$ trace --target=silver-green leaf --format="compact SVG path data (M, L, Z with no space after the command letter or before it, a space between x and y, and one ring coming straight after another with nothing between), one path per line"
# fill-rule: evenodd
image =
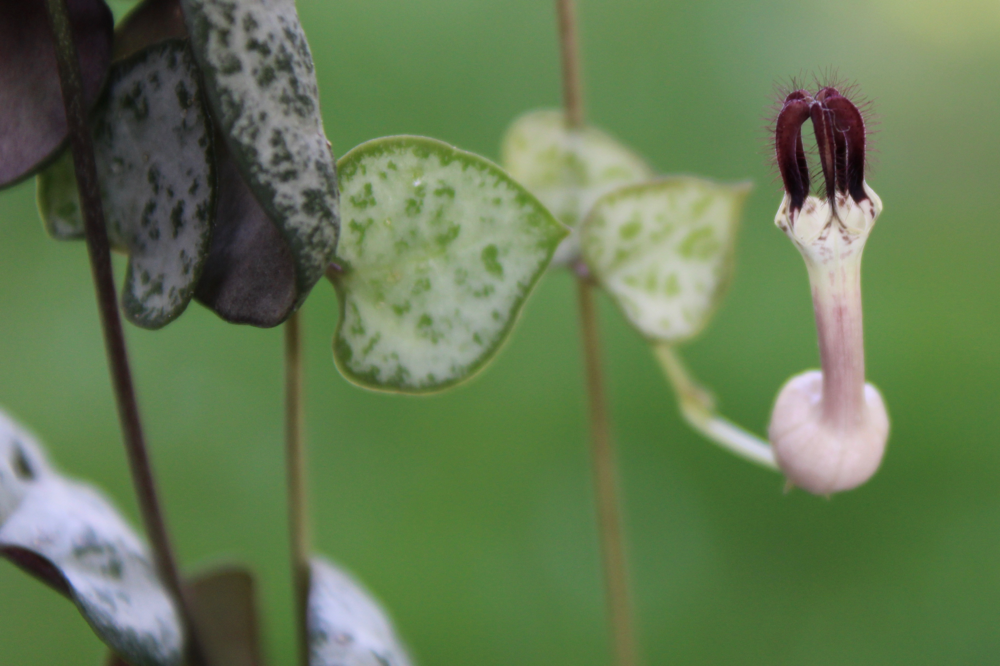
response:
M215 179L210 122L199 92L195 60L183 41L168 41L145 50L113 66L106 98L96 113L93 127L94 149L110 243L128 253L129 259L121 302L127 318L140 327L161 328L181 314L191 300L207 254L215 203ZM38 177L39 207L47 229L56 238L79 238L82 234L82 219L69 151Z
M312 57L293 0L182 0L182 5L211 106L235 162L266 214L278 227L296 259L298 288L297 303L301 303L324 273L336 245L339 225L338 195L335 160L323 130L315 72Z
M109 502L92 487L64 478L50 467L34 439L0 411L0 554L72 599L98 636L133 666L176 666L182 660L183 632L176 606L158 579L146 547Z
M622 186L650 179L655 174L645 161L631 150L601 130L589 126L579 130L570 130L566 125L564 112L555 110L539 110L520 116L508 129L502 143L502 165L517 180L537 196L559 220L574 229L557 251L552 264L565 264L576 260L580 253L580 242L575 229L601 195Z
M721 298L731 274L736 233L745 200L751 186L747 183L728 185L692 177L669 177L661 180L622 188L606 195L597 201L581 228L584 261L591 271L615 301L633 326L647 338L674 343L691 338L703 329Z
M308 629L310 652L309 666L409 666L411 662L386 613L368 591L350 576L326 560L313 557L311 571L311 583L308 612Z
M415 392L440 389L469 377L493 356L509 332L524 301L567 232L535 198L492 162L438 141L419 137L391 137L363 143L344 156L339 164L343 204L344 229L336 259L341 269L333 275L340 299L341 315L334 344L335 360L342 373L356 383L375 389Z

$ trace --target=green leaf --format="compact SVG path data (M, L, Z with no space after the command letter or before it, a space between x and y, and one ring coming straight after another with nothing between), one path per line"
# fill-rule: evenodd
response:
M0 411L0 554L70 598L102 641L135 666L175 666L182 658L183 632L176 607L158 579L146 547L109 502L93 488L68 479L52 470L34 439Z
M536 195L560 221L573 228L587 215L595 201L605 193L622 186L650 179L655 174L644 160L618 141L600 130L589 126L577 131L566 128L564 112L553 110L541 110L527 113L514 121L503 139L501 163L512 176ZM564 264L576 260L581 252L576 229L561 245L553 260L553 264Z
M314 557L312 561L308 617L308 630L310 650L309 666L409 666L411 662L395 632L388 616L371 594L350 576L324 559Z
M323 130L315 72L312 57L293 0L182 0L182 5L212 110L239 170L269 218L275 223L295 257L297 270L297 303L302 303L315 283L323 276L335 248L339 229L338 196L335 160Z
M106 98L94 116L93 139L109 241L130 255L121 302L127 318L138 326L153 329L164 326L182 313L190 301L208 253L210 230L215 204L215 177L210 124L198 88L198 73L192 56L183 41L162 42L113 66ZM80 238L84 227L69 151L38 177L39 208L47 229L56 238Z
M745 199L750 189L749 183L729 185L692 177L670 177L649 183L621 188L601 198L583 224L581 231L584 260L594 275L615 301L633 326L647 338L675 343L692 337L702 330L721 298L731 273L736 232Z
M390 137L367 142L349 152L339 161L345 227L336 258L343 270L334 276L342 308L334 345L335 362L346 377L369 388L414 392L440 389L469 377L493 356L509 332L528 293L539 278L566 231L537 200L498 167L484 159L435 140L417 137Z

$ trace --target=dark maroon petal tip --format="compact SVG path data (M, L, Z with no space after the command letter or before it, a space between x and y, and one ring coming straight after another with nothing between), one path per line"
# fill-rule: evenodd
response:
M44 5L41 0L0 1L0 188L11 185L32 174L62 145L67 133L65 115L56 63L54 45ZM89 105L96 100L106 75L111 58L113 27L113 15L103 0L70 0L67 4L80 58L86 100Z
M801 128L807 117L812 120L825 187L825 197L834 205L838 194L849 195L858 203L868 198L864 188L865 145L866 133L863 117L858 107L832 87L820 88L814 96L803 90L796 90L787 96L779 113L775 128L775 147L777 161L785 189L790 199L792 212L801 210L810 187L809 174L801 139Z
M810 189L810 178L801 137L801 127L810 114L810 103L806 92L799 90L788 95L777 119L775 137L776 158L786 191L791 199L792 209L800 210Z

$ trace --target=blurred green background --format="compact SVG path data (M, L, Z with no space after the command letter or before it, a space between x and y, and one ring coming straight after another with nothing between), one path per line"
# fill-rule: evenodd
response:
M877 103L876 169L869 179L887 206L865 254L865 308L869 378L883 389L894 423L885 466L869 485L828 501L799 492L783 495L781 478L730 456L686 430L648 350L605 300L601 313L643 651L648 664L993 664L1000 658L1000 352L1000 282L996 279L1000 160L1000 4L993 0L870 0L677 3L651 0L579 0L588 117L647 156L659 170L756 181L739 244L735 285L706 334L684 350L694 372L714 388L728 416L762 433L774 394L786 377L819 363L806 277L799 255L771 223L781 195L768 166L763 127L775 80L835 67ZM316 546L358 574L386 602L421 665L608 664L608 651L586 449L584 400L573 284L565 273L551 273L532 297L508 345L486 373L462 388L429 399L378 395L347 385L332 366L329 346L337 315L333 289L320 283L307 304L309 464ZM232 327L194 304L182 318L158 333L127 329L146 422L179 554L188 570L225 560L247 561L259 572L271 664L294 664L282 463L280 331ZM500 136L516 114L560 102L554 9L543 0L300 0L300 11L314 48L328 134L338 155L366 139L400 132L430 135L497 159ZM47 240L34 210L32 182L0 194L0 404L40 434L63 469L102 485L134 519L136 512L118 433L84 247ZM102 647L70 605L6 563L0 563L0 664L97 664Z

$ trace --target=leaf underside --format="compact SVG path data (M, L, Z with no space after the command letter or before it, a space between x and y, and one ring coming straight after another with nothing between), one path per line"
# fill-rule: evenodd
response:
M655 173L641 157L609 135L593 127L571 130L566 127L564 112L555 110L540 110L527 113L515 120L506 133L502 143L502 166L518 181L539 198L560 221L574 229L557 251L553 261L556 266L577 260L580 253L580 244L576 228L598 198L613 189L653 178Z
M656 181L622 188L600 198L580 229L585 263L635 328L647 338L675 343L691 338L703 329L723 295L732 271L735 237L744 202L750 188L748 183L729 185L691 177L669 177Z
M313 558L312 562L308 617L308 628L310 652L309 666L409 666L411 662L395 632L388 616L371 594L349 575L322 558Z
M196 299L228 322L265 327L273 327L285 321L297 304L298 295L295 258L280 232L258 203L241 175L223 143L219 141L216 145L218 180L218 207L207 260L195 293Z
M297 283L296 305L300 304L324 273L336 246L339 224L336 164L323 130L313 61L293 0L182 0L182 5L210 104L236 165L268 217L276 224L295 258Z
M438 141L417 137L392 137L370 141L352 150L340 162L344 228L336 260L343 270L335 279L342 310L333 347L337 366L350 380L370 388L411 392L438 390L469 377L493 356L509 332L528 293L542 273L566 231L536 199L491 162Z
M210 122L198 90L196 65L184 42L172 40L147 49L113 66L107 97L95 115L93 130L95 155L110 243L128 253L129 257L121 303L128 319L143 328L158 329L178 317L189 304L208 253L211 224L215 206L215 171ZM58 238L77 238L83 235L83 222L69 152L38 177L39 208L49 233Z
M146 548L110 503L92 487L65 478L50 468L36 442L6 416L0 412L0 554L72 599L100 639L135 666L177 666L182 656L183 636L178 613L168 593L160 584Z
M36 172L58 151L68 133L54 47L44 2L21 0L0 2L0 189L14 184ZM73 0L67 7L76 45L79 51L84 94L88 105L95 101L105 78L111 58L113 27L112 13L102 0Z

